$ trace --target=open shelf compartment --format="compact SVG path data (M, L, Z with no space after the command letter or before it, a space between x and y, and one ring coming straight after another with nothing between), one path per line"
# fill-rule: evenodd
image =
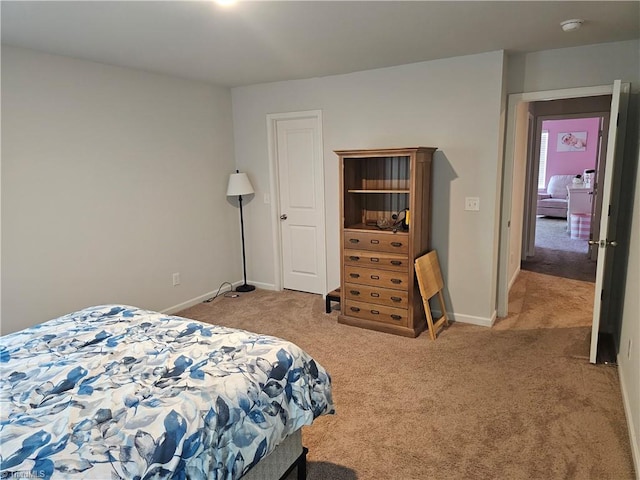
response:
M410 157L406 156L344 158L344 228L350 228L379 230L378 221L392 226L395 221L392 217L409 208L410 200Z

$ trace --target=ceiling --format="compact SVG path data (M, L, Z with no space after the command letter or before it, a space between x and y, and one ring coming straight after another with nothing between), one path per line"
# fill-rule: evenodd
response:
M640 38L640 2L602 1L500 1L496 2L474 1L276 1L240 2L227 8L210 1L2 1L0 6L2 43L77 58L200 80L231 87L266 82L324 76L498 50L519 53ZM561 30L560 21L578 17L586 21L580 30L566 33Z

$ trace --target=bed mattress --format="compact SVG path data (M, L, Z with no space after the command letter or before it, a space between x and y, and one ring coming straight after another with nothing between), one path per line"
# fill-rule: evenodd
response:
M108 305L85 309L0 338L0 365L2 369L0 399L0 469L3 477L121 479L147 478L238 479L289 436L321 415L333 413L330 375L310 355L286 340L120 305Z

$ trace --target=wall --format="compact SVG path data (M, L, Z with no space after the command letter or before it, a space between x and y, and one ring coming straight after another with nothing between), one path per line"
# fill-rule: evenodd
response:
M232 89L236 157L239 169L249 171L256 190L255 199L247 204L248 278L266 287L274 284L272 225L277 221L271 218L270 205L263 203L264 193L269 193L269 171L266 126L266 114L273 113L321 109L323 118L328 278L330 290L339 284L339 229L338 160L333 151L337 149L415 146L438 146L433 167L433 200L432 245L438 252L445 279L448 306L458 320L490 324L495 310L495 278L497 260L493 254L496 244L499 169L500 115L504 56L502 52L488 53L336 76L242 87ZM480 196L480 212L463 211L465 196Z
M629 252L626 285L623 307L623 321L620 334L622 340L618 357L619 371L631 438L631 446L633 450L636 472L640 472L640 382L637 368L640 364L640 304L640 254L640 193L640 169L637 169L633 206L631 210L632 218L631 232L629 244L633 246Z
M636 469L640 469L640 385L638 373L638 345L640 341L638 286L640 247L639 234L640 226L639 203L640 177L637 167L640 160L639 155L640 83L640 40L626 41L566 49L552 50L517 56L510 59L508 87L510 93L529 92L611 84L617 79L631 83L631 105L636 105L629 112L625 154L623 162L627 170L637 172L626 176L636 185L631 185L632 199L625 199L621 209L630 222L631 229L625 277L614 281L624 285L624 301L621 312L619 366L619 370ZM630 339L633 346L628 359L626 347Z
M510 56L508 67L508 94L611 84L616 79L633 82L638 78L640 70L640 39L627 41L606 43L580 47L557 49Z
M600 118L578 118L576 119L554 120L547 120L542 122L542 129L549 131L549 142L547 156L547 162L545 186L552 175L573 174L582 174L585 169L595 169L598 150L598 138L600 123ZM558 135L569 132L584 132L587 131L586 146L584 151L575 150L567 151L557 151Z
M615 340L618 350L619 373L628 421L633 455L637 475L640 476L640 376L637 369L640 364L640 321L640 302L638 294L640 288L640 116L640 85L636 84L635 93L629 96L626 136L622 166L618 178L614 178L612 186L620 191L619 208L620 227L616 233L619 244L613 254L614 286L611 292L612 307L607 318L600 324L610 332L617 333ZM625 289L617 288L623 280Z
M9 47L2 49L2 335L89 305L118 302L161 311L218 289L221 282L241 278L237 209L226 202L227 175L234 170L230 91L201 83ZM181 285L172 287L172 272L181 273Z

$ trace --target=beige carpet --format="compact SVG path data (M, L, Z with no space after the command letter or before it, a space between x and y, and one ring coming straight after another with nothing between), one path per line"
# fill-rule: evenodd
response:
M312 354L332 375L336 415L322 417L303 431L303 442L309 449L308 478L313 480L510 479L634 479L632 460L616 367L588 364L590 309L588 288L574 299L559 300L554 292L579 290L580 282L523 271L515 287L509 316L490 328L454 323L432 342L426 333L412 339L337 324L337 311L325 315L321 296L291 291L277 292L258 290L233 298L222 298L181 311L182 316L282 337L294 342Z
M525 329L554 328L591 327L595 286L594 283L527 271L521 271L509 294L509 313L507 317L497 320L493 328L501 330L510 329L520 330Z

